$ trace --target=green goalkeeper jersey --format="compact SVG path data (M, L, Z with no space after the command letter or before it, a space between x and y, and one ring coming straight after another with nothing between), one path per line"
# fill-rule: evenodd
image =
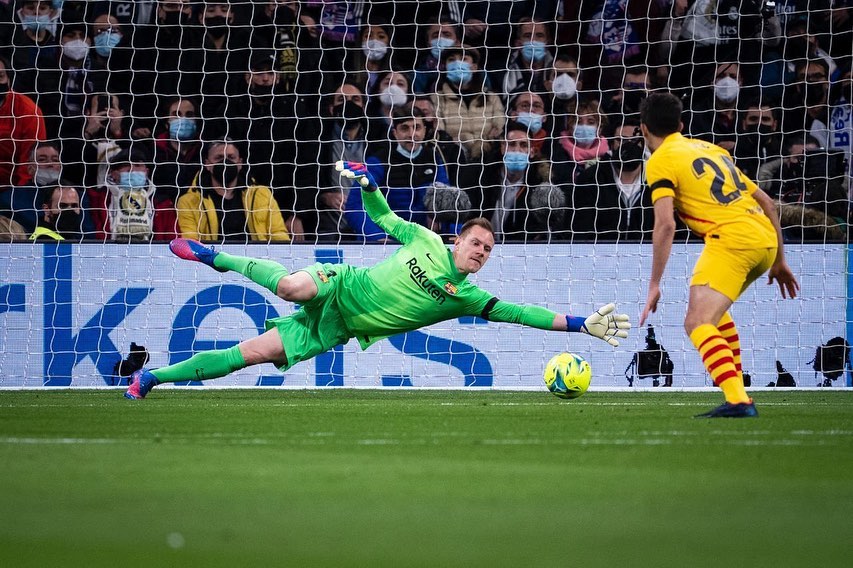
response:
M404 245L387 259L369 268L349 267L336 290L338 309L351 333L356 337L363 350L381 339L461 316L478 316L491 321L517 323L551 331L556 312L536 306L524 306L502 301L468 281L465 274L458 272L451 252L444 244L440 236L424 227L404 220L392 212L381 192L363 190L363 201L367 214L387 233Z

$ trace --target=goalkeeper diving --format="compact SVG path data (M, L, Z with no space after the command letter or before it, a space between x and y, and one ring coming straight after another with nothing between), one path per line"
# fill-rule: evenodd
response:
M499 299L468 281L466 276L476 273L485 265L495 245L494 232L488 219L478 218L466 222L455 239L452 250L448 250L439 235L423 226L403 220L393 212L364 164L353 162L339 162L335 165L342 176L356 181L360 186L366 212L379 227L403 245L391 256L373 267L356 267L346 264L317 263L292 273L275 261L237 256L216 251L190 239L174 239L169 250L182 259L204 263L221 272L236 271L269 290L281 299L299 304L302 308L287 316L267 320L265 333L227 349L201 352L182 362L152 370L142 369L132 375L125 396L130 399L143 399L154 386L166 382L215 379L249 366L272 362L282 371L356 338L363 349L387 337L463 316L478 316L489 321L521 324L545 330L577 332L597 337L616 347L631 327L628 314L616 314L613 303L605 305L586 318L560 314L539 306L514 304Z

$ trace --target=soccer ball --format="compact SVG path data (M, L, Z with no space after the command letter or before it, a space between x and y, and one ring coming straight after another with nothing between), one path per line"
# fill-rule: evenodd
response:
M545 368L544 375L545 384L552 393L560 398L571 399L577 398L586 392L590 384L591 378L591 367L585 359L573 353L561 353L550 359Z

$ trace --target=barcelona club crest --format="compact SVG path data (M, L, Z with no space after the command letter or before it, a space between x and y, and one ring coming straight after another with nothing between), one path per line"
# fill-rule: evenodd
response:
M453 284L449 282L448 282L444 284L444 288L447 293L452 296L456 295L458 291L457 287Z

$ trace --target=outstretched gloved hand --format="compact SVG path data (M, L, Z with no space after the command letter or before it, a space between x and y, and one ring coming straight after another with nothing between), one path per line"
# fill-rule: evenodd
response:
M373 191L379 188L375 180L369 172L365 164L359 162L343 161L338 161L336 164L336 169L342 177L354 180L360 184L364 188L369 191Z
M616 308L615 304L610 303L598 309L598 310L586 318L579 331L600 338L616 348L619 344L618 338L628 338L628 331L631 327L630 319L627 314L615 314L613 313Z

